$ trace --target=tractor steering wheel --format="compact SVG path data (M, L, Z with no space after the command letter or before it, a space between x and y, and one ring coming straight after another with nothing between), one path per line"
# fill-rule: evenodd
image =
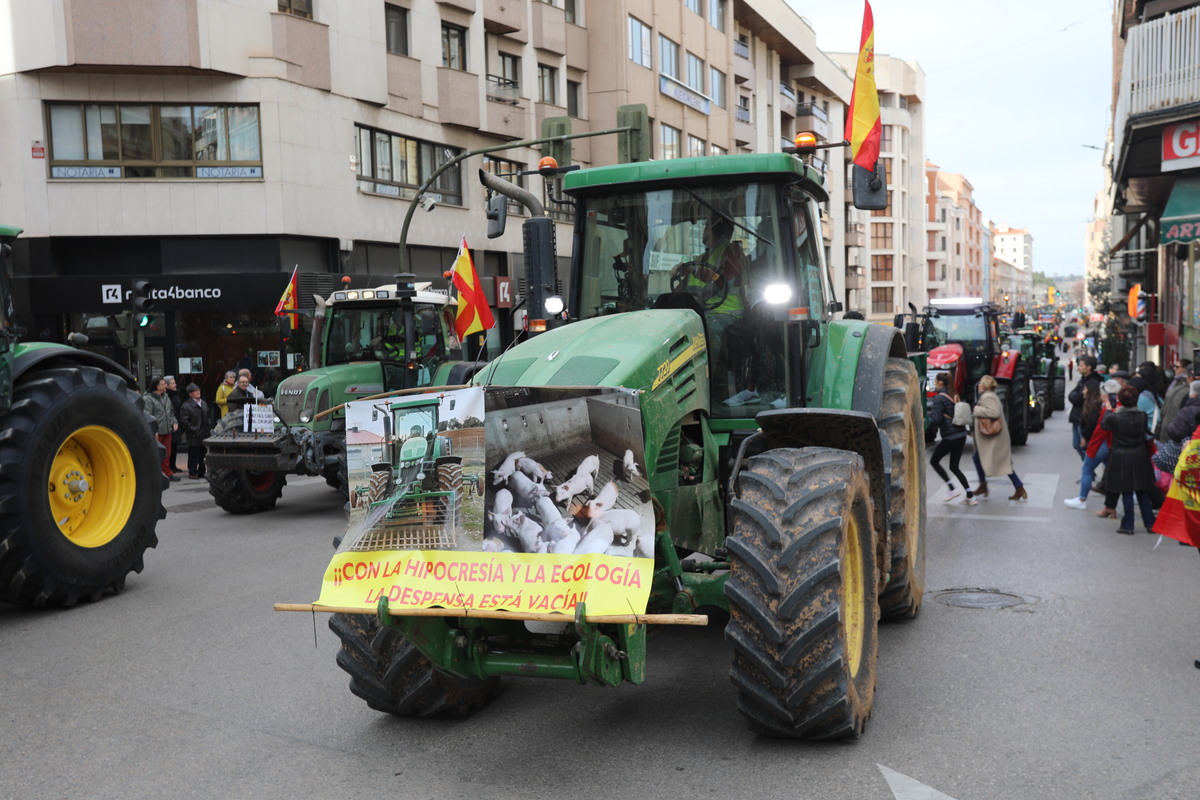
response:
M698 299L702 308L708 311L714 310L724 303L729 293L729 282L722 278L718 287L716 280L704 281L702 286L697 286L688 282L698 267L707 271L716 272L708 263L700 260L693 260L677 264L670 273L670 287L672 292L692 294Z

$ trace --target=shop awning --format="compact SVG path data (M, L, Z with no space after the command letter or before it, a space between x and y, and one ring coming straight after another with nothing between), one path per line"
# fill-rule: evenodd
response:
M1200 239L1200 176L1188 176L1177 179L1160 220L1160 244L1185 243Z

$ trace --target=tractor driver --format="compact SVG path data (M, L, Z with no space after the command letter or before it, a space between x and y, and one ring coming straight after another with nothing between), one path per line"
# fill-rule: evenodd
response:
M403 361L405 357L405 341L404 328L402 322L398 317L401 312L397 311L389 315L388 320L383 332L371 340L371 344L380 360L397 361Z

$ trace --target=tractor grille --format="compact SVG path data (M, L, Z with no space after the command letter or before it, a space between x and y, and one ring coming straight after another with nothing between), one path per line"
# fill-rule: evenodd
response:
M303 374L290 377L281 384L277 390L273 405L276 412L285 425L294 425L299 424L299 418L311 383L320 376Z

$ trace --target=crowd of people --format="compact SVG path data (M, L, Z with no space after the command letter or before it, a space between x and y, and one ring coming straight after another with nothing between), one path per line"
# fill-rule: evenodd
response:
M144 408L155 420L157 438L164 448L164 458L161 465L163 475L173 482L181 481L183 469L179 465L180 452L185 450L187 459L186 471L189 478L202 479L206 476L205 458L207 450L204 443L220 419L232 412L239 413L244 406L264 399L264 393L252 384L253 375L249 369L227 372L211 403L203 399L201 389L196 383L189 383L181 396L175 377L171 375L156 378L151 382L150 391L144 395Z

